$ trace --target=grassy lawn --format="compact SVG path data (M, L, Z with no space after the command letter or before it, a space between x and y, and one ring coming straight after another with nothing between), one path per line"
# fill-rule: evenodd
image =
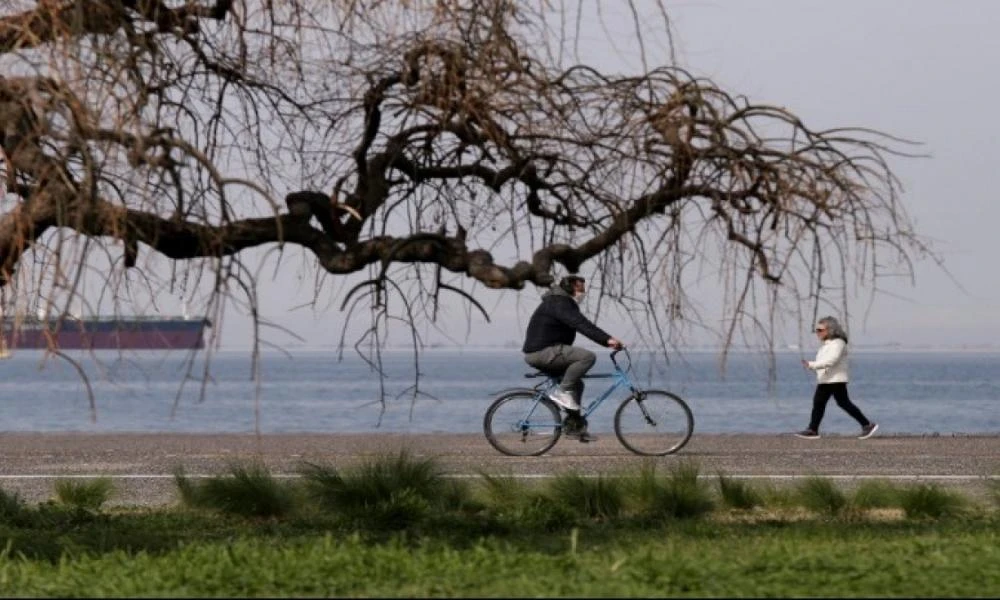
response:
M231 473L194 483L177 474L184 505L153 510L101 510L112 489L105 480L61 486L52 502L30 507L6 493L0 497L0 594L7 596L502 596L506 597L613 596L923 596L1000 596L1000 513L994 504L977 504L933 485L907 487L874 481L846 494L824 479L809 480L790 490L751 485L721 476L711 485L690 466L596 478L567 475L536 487L498 477L467 484L441 478L433 463L398 456L381 459L348 473L313 465L303 469L302 481L274 480L263 469L236 466Z

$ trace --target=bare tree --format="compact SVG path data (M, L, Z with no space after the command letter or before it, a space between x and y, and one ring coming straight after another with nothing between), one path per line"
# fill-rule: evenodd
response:
M719 332L727 344L748 331L770 339L775 315L814 313L830 288L874 281L925 251L906 217L888 158L905 143L868 129L814 130L782 107L755 104L665 60L632 74L611 74L572 60L575 31L588 5L482 0L289 0L259 3L252 0L4 0L0 12L0 117L7 197L0 223L0 284L39 296L43 285L73 294L87 265L102 260L109 295L136 285L179 290L218 313L224 301L245 303L256 323L257 266L242 259L252 247L309 259L296 266L326 276L316 287L316 301L334 299L348 311L371 309L371 329L355 341L375 344L390 319L433 323L441 295L453 295L478 308L487 291L549 285L561 274L591 267L601 273L600 297L643 322L651 344L668 345L679 323L706 323L686 294L685 272L709 267L724 282L726 322ZM331 290L330 282L358 272L364 281L351 289ZM660 6L661 35L669 41L669 18ZM193 290L207 284L211 294L195 298ZM608 10L636 11L624 3ZM635 26L640 41L649 30Z

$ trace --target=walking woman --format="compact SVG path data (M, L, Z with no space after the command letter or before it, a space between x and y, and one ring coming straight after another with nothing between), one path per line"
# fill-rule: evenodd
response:
M868 439L877 431L878 425L867 418L856 405L851 402L847 389L848 377L847 336L840 324L833 316L827 316L818 321L815 332L821 343L815 361L802 360L803 367L816 372L817 382L809 426L795 436L806 439L819 439L819 427L824 415L827 403L832 395L838 405L861 425L861 432L858 439Z

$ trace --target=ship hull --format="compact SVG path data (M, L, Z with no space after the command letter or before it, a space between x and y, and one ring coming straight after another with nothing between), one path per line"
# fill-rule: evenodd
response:
M200 349L204 347L204 328L210 324L207 319L164 318L160 319L85 319L81 320L65 319L61 321L12 323L6 321L3 326L4 340L7 350L26 349L56 349L63 350L74 349L97 350Z

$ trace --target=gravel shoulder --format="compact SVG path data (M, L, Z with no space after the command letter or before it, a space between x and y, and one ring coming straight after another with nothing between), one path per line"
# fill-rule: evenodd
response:
M827 436L818 440L802 440L789 435L697 435L676 455L653 458L639 457L628 452L608 433L590 445L564 439L543 457L507 457L496 452L480 434L176 434L0 433L0 488L18 492L28 501L42 501L50 497L57 478L113 477L118 492L112 504L150 506L176 502L173 471L180 466L189 476L223 475L232 464L260 463L278 476L293 476L305 461L342 468L378 456L406 450L416 457L434 457L449 475L472 477L487 473L540 478L566 472L589 474L624 472L650 463L667 468L684 460L698 464L702 476L711 477L720 472L733 476L787 482L813 475L831 477L848 485L871 477L905 481L934 481L978 496L987 494L992 481L1000 480L1000 436L884 436L861 441L851 437Z

